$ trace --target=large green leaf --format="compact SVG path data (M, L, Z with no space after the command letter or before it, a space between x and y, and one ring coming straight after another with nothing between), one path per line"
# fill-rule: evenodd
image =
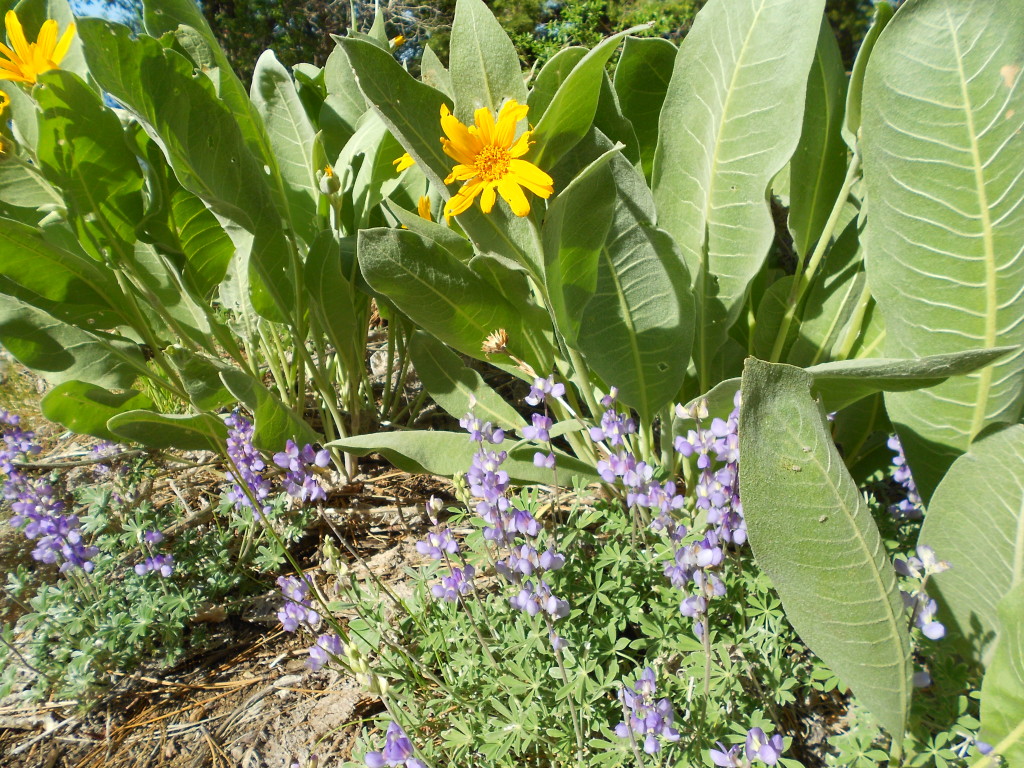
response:
M997 749L1011 767L1024 765L1024 584L1018 584L998 604L998 641L993 660L983 679L981 694L981 730L978 736Z
M121 291L110 273L86 257L56 247L50 244L37 229L6 218L0 218L0 277L5 278L20 289L17 293L20 298L41 308L66 321L102 329L115 327L125 319L117 305Z
M59 193L45 179L37 167L19 158L4 158L0 166L0 202L18 207L33 208L44 206L63 205L63 200Z
M487 384L478 372L464 365L460 358L439 340L422 331L416 331L409 342L410 359L425 388L435 402L455 418L461 418L470 408L471 397L476 401L472 409L476 415L505 429L520 427L524 421L522 416Z
M75 379L101 387L127 389L141 373L148 372L140 347L134 343L99 332L91 333L64 322L54 316L12 297L0 293L0 344L20 362L53 384Z
M844 140L851 150L856 149L859 143L862 109L864 77L869 60L879 36L894 14L893 5L885 0L878 0L874 5L872 22L859 48L849 80L842 133Z
M800 136L806 84L820 29L824 0L711 0L700 12L680 49L660 117L659 142L654 162L653 181L659 226L669 232L679 245L695 282L697 298L697 334L694 356L702 389L710 386L711 361L722 346L728 327L741 309L749 283L759 271L776 233L766 195L767 187L793 154Z
M532 117L537 121L533 138L537 145L536 153L531 157L531 161L543 168L551 167L589 131L593 122L605 76L605 66L623 38L633 30L626 30L604 40L583 57L561 83L542 115Z
M200 297L207 297L224 279L234 251L234 247L230 238L219 224L214 216L196 196L180 187L171 194L171 219L181 248L186 258L186 271Z
M811 396L813 377L792 366L766 363L750 358L744 367L740 421L740 489L749 538L756 560L778 591L788 619L806 644L852 689L858 701L876 717L898 743L902 739L910 703L912 666L906 616L893 568L866 501L848 473L832 441L823 408Z
M865 231L866 263L870 288L885 318L887 357L919 356L973 348L1024 344L1024 143L1018 138L1024 127L1024 16L1008 4L981 0L908 0L879 37L865 73L862 144L869 213ZM921 494L927 502L949 465L989 423L1018 421L1024 406L1024 349L986 369L923 392L886 396L887 410L899 434Z
M33 93L41 108L37 157L44 175L63 191L66 206L81 243L96 259L103 258L104 249L114 249L115 253L125 253L135 240L135 227L143 212L142 186L143 176L137 160L126 141L120 121L102 102L100 94L71 72L57 70L43 74Z
M534 121L545 112L559 88L581 59L587 55L588 49L578 46L569 46L560 50L545 62L532 84L527 102L530 108L530 116Z
M335 440L327 445L360 456L378 452L397 467L409 472L426 473L447 477L466 471L470 467L476 446L465 432L415 431L379 433ZM552 483L551 469L538 468L533 464L534 446L524 445L511 451L502 468L516 484ZM592 467L576 458L556 450L560 482L568 482L569 478L576 477L587 483L599 482L600 478Z
M305 274L307 298L310 304L310 309L344 363L347 375L355 375L355 367L362 362L359 357L365 348L366 322L369 297L356 291L354 280L355 244L351 238L341 242L333 231L326 230L319 232L307 255ZM345 262L351 265L346 273Z
M367 42L350 38L336 38L355 73L360 90L368 103L379 115L436 189L447 192L442 180L449 174L453 163L444 153L440 141L440 109L443 103L451 106L450 101L440 92L413 79L390 54Z
M340 46L336 46L329 56L324 67L324 82L327 92L319 117L319 126L324 135L325 148L329 157L336 157L355 131L357 122L367 109L367 103L361 92L356 78L348 59Z
M117 414L111 417L107 426L117 439L140 443L148 447L160 449L203 450L217 451L227 439L227 428L221 420L209 414L187 415L177 415L161 414L145 408Z
M270 182L275 170L272 166L270 175L250 149L235 116L217 95L208 79L192 77L192 66L185 58L144 35L133 39L128 28L95 19L82 19L80 29L92 73L101 86L131 110L159 144L181 185L200 198L223 221L230 222L244 233L240 241L252 240L247 265L251 272L253 306L268 318L283 321L290 315L295 294L293 269L294 246L285 235L281 217L288 212L280 207Z
M622 402L638 410L645 420L676 396L682 385L693 337L694 307L687 269L671 236L653 226L654 205L641 172L619 154L608 162L616 193L610 229L597 261L597 279L594 293L583 309L577 340L589 366L610 386L618 387Z
M465 354L483 359L481 346L489 334L502 328L510 335L509 347L518 356L526 359L537 370L548 370L533 354L521 310L504 300L489 283L434 242L407 230L373 229L360 231L358 238L358 259L363 276L372 288L385 296L418 325Z
M491 11L482 0L457 0L450 45L450 72L455 101L455 115L464 123L471 124L474 110L484 107L496 113L507 99L514 99L523 104L527 103L527 92L515 47Z
M290 203L293 223L307 238L315 215L319 192L312 162L315 131L306 114L291 76L269 49L262 54L256 64L252 79L251 99L264 122L286 189L286 195Z
M953 617L961 636L969 642L978 658L982 658L998 628L996 606L1011 590L1024 581L1024 425L1013 425L997 432L983 435L971 445L969 451L954 462L934 493L919 538L919 542L933 548L939 558L951 562L950 570L934 577L933 582L941 593L940 604Z
M78 434L87 434L104 440L117 441L118 437L107 428L107 421L117 414L136 409L152 409L154 405L150 398L142 393L131 390L116 393L104 388L76 380L71 380L63 383L46 394L40 405L41 411L48 420L60 424Z
M666 95L677 50L672 43L662 38L645 38L627 37L614 73L614 88L624 114L631 121L639 146L642 167L647 178L651 176L658 139L659 117Z
M843 184L847 163L847 149L841 134L845 106L846 76L836 38L827 20L823 18L813 61L808 79L802 132L789 166L789 186L790 198L788 224L798 258L804 258L811 252L823 229Z

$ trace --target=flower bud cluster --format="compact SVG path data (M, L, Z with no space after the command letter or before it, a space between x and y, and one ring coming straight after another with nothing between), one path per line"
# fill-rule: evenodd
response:
M890 506L889 511L892 516L898 519L913 520L921 519L924 511L923 501L915 484L898 436L893 434L887 441L888 447L896 454L892 460L892 478L903 487L906 495L904 499L898 503Z
M384 750L367 753L363 759L368 768L395 768L400 766L404 768L426 768L426 764L414 756L414 749L412 744L401 727L396 722L391 722L387 730Z
M274 455L273 460L277 466L287 470L284 483L286 492L291 496L303 502L308 501L314 502L326 500L326 493L316 476L314 467L325 469L330 463L330 454L326 449L316 450L308 443L300 450L293 440L288 439L285 450Z
M285 631L295 633L301 624L315 630L319 625L321 616L313 609L309 598L310 586L307 580L292 576L281 576L276 580L285 601L284 607L279 610L277 615L282 624Z
M19 416L0 410L0 471L4 476L2 487L2 499L10 503L13 514L9 521L12 527L21 528L27 538L36 542L32 555L33 559L48 564L61 563L59 570L63 573L77 567L89 573L93 568L92 560L98 553L98 549L84 542L79 519L76 515L64 514L65 504L57 499L53 486L41 479L31 477L13 464L41 451L33 432L21 430Z
M656 685L655 671L650 667L646 667L637 680L632 688L624 687L619 691L619 698L626 718L614 728L617 737L624 738L642 739L644 752L652 755L661 751L661 741L674 742L679 741L680 733L673 727L674 712L668 697L655 701Z
M238 510L249 508L253 510L254 518L258 520L261 514L269 514L270 505L264 503L271 493L271 485L269 480L262 475L266 465L261 455L253 444L254 426L244 417L236 411L227 417L225 422L228 427L227 452L237 472L230 471L226 473L227 480L233 484L227 497ZM250 495L261 506L258 510L253 507ZM241 486L244 482L248 492Z

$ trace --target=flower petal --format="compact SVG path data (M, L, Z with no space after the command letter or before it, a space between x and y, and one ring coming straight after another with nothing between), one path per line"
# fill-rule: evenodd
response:
M455 143L446 139L442 139L443 150L447 155L461 164L470 165L474 165L476 156L479 151L480 147L472 148L474 147L456 145ZM469 137L471 142L479 143L479 140L475 137Z
M75 23L71 23L65 31L60 40L57 44L51 58L55 65L59 65L68 52L76 31Z
M480 194L485 183L480 179L476 179L465 184L447 203L444 211L446 216L454 216L460 214L469 208L476 196Z
M14 10L9 10L5 17L5 24L11 46L17 54L19 59L24 61L31 58L31 49L25 37L22 26Z
M494 118L490 110L484 106L474 111L474 121L478 135L483 144L494 144L494 139L495 125Z
M480 205L483 213L490 213L496 200L496 195L495 184L492 182L487 182L481 195Z
M525 118L529 109L528 105L520 105L516 100L510 100L502 106L494 134L494 145L506 148L512 147L516 127L519 121Z
M454 167L449 175L445 180L444 184L449 184L455 181L466 181L478 175L477 169L472 165L459 164Z
M525 131L508 150L512 158L518 158L525 154L533 143L530 139L532 135L532 131Z
M513 178L507 176L498 183L498 190L502 196L509 205L515 215L521 217L528 215L530 211L530 204L520 186Z
M534 193L545 198L549 197L553 192L553 179L546 173L530 162L518 159L512 159L509 164L509 173L518 182Z
M56 48L58 25L56 21L52 19L48 19L42 24L37 38L36 47L42 57L48 60L52 58L52 53Z

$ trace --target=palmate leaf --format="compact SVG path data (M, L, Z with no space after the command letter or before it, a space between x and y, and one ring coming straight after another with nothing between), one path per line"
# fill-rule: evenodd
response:
M699 13L679 52L660 118L659 141L654 161L653 184L659 226L675 237L695 282L698 330L693 353L702 390L711 386L712 359L722 348L728 327L742 306L749 283L759 271L776 232L764 192L789 159L800 136L806 84L819 33L825 0L711 0Z
M976 657L983 659L998 628L997 604L1015 587L1024 582L1024 425L1014 425L997 432L984 435L972 444L968 452L955 461L933 495L918 541L933 548L938 557L951 563L950 570L935 576L933 582L938 589L940 606L955 619L951 630L969 643Z
M1024 343L1024 144L1019 139L1024 126L1024 16L1010 4L980 0L911 0L903 6L878 38L865 74L862 137L864 180L867 188L866 261L869 284L885 319L887 357L921 356L973 348ZM925 391L886 396L886 405L926 502L950 464L989 423L1018 421L1024 405L1024 350L990 367Z
M787 365L769 364L749 357L744 368L740 419L741 495L751 545L757 561L779 593L788 619L809 648L825 662L898 742L902 739L910 702L912 668L906 618L894 571L866 502L843 463L830 436L824 409L811 397L813 378L809 373Z

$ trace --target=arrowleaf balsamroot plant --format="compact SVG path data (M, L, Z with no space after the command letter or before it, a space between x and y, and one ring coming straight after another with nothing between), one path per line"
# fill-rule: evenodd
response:
M957 765L983 741L1010 764L1024 763L1021 549L1024 461L1024 273L1023 16L992 0L882 1L848 78L819 0L708 1L680 46L631 28L586 50L569 47L529 74L483 0L458 0L447 67L427 48L418 79L396 59L383 22L342 38L325 66L285 68L266 52L246 94L191 0L147 4L142 35L96 19L73 22L63 0L50 0L35 50L46 61L10 89L0 188L0 344L55 385L42 404L46 417L99 439L224 452L230 473L225 512L241 534L240 560L300 567L284 544L329 492L330 467L351 477L358 456L376 451L404 469L454 477L458 505L431 505L415 594L401 598L372 574L361 583L333 552L325 584L300 573L283 580L285 626L311 634L311 667L338 665L382 700L384 741L368 730L360 739L366 765ZM64 583L87 590L110 552L97 527L67 522L52 541L71 548ZM141 536L145 586L180 584L188 575L181 553ZM843 714L844 729L815 750L795 723L822 718L822 697ZM366 370L371 303L387 324L383 386ZM409 428L428 396L469 432ZM479 372L499 370L514 386L493 389ZM9 31L9 48L24 59L28 39ZM404 389L413 368L423 388L414 399ZM282 473L291 513L276 491Z

